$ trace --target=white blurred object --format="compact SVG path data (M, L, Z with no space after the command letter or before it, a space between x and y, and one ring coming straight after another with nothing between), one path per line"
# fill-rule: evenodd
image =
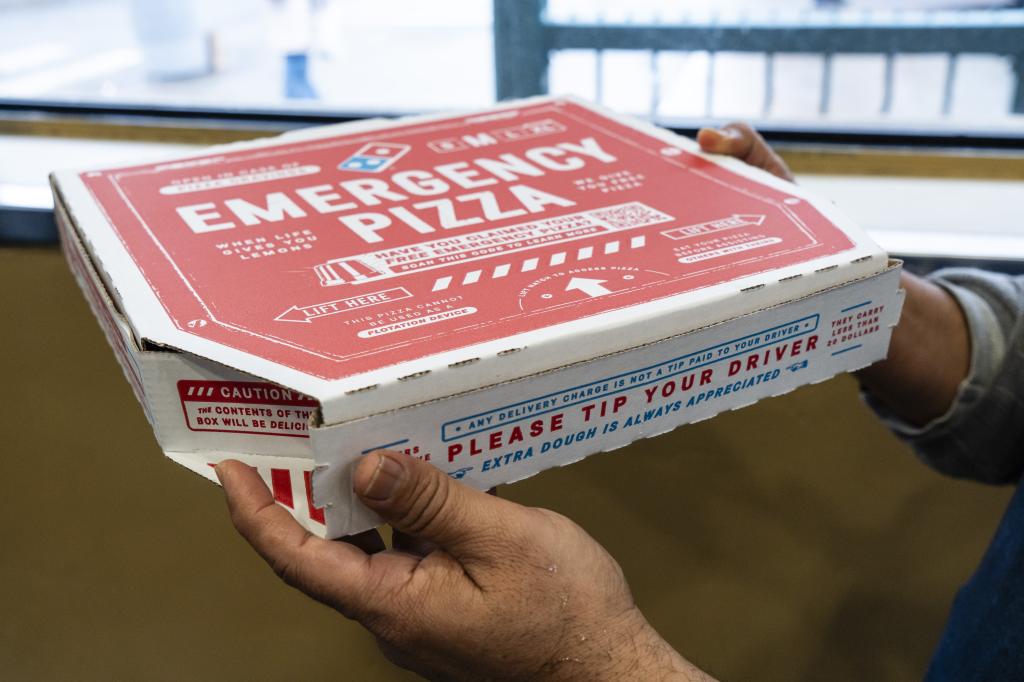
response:
M213 71L213 50L211 33L204 27L200 6L197 0L132 0L132 15L137 37L143 52L146 73L153 80L174 80L192 78L207 75Z

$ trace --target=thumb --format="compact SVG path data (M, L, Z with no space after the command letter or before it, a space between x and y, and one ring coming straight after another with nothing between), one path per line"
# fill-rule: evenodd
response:
M697 141L703 151L710 153L723 154L737 157L744 150L745 141L740 131L730 127L720 128L705 128L700 129L697 134Z
M697 140L703 151L731 156L740 160L749 165L768 172L784 180L795 182L793 175L786 164L756 130L746 123L735 122L718 129L704 128L698 131Z
M394 529L434 544L456 555L467 552L473 542L493 533L503 513L501 507L513 504L456 482L434 466L402 454L388 451L376 451L366 456L357 465L353 479L354 490L364 504L382 516Z

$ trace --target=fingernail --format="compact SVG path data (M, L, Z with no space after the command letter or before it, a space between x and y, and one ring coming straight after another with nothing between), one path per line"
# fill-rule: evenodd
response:
M363 496L370 499L382 501L390 498L397 489L404 472L403 466L393 458L379 454L372 454L378 458L377 466L362 493Z
M216 475L219 481L223 484L223 476L221 468L223 464L217 463L213 468Z

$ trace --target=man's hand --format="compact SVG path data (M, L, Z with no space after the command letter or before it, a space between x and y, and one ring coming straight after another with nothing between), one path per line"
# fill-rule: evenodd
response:
M719 129L703 128L698 131L697 140L703 151L731 156L759 169L764 170L784 180L793 182L794 178L787 165L766 142L759 133L746 123L731 123Z
M915 426L922 426L946 412L954 399L960 384L969 371L971 349L966 321L959 306L950 294L940 286L904 271L901 275L901 283L906 295L900 322L893 332L887 359L876 363L856 373L863 387L901 419ZM754 129L743 123L731 123L720 129L700 129L697 139L704 152L730 155L787 181L795 181L786 164Z
M415 539L429 554L386 550L376 533L357 542L327 541L311 535L278 505L257 473L238 461L223 461L215 471L223 484L235 527L285 582L356 620L373 633L388 659L432 679L575 679L602 680L709 679L683 659L651 628L634 602L619 566L586 532L565 517L546 510L529 508L476 491L449 478L432 465L392 452L374 452L361 459L354 474L354 487L361 500L399 531Z

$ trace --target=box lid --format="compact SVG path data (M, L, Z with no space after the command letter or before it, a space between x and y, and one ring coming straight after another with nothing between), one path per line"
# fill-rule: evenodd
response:
M570 98L536 98L469 115L435 116L314 128L269 139L214 148L204 154L133 167L54 174L54 188L139 339L193 353L309 394L321 402L325 422L334 423L520 377L630 348L777 304L885 269L885 254L829 203L736 160L705 155L689 140Z

